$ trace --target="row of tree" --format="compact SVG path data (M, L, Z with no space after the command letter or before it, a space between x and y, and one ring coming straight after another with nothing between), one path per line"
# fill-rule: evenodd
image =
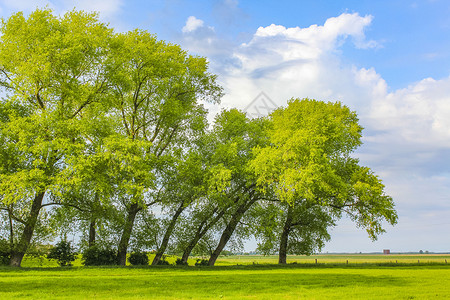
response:
M9 244L10 265L19 267L24 256L33 246L55 237L71 234L86 248L96 245L113 245L117 252L117 263L125 266L127 251L155 249L154 265L168 252L180 254L184 263L192 253L210 253L209 265L213 265L225 246L239 247L246 238L255 237L260 251L267 253L279 252L279 263L286 263L286 253L308 254L320 249L329 238L328 230L346 213L374 239L383 232L382 223L396 224L397 217L392 199L386 195L380 179L350 155L361 143L361 131L356 114L340 103L326 103L308 99L291 99L287 107L278 109L266 118L250 119L242 112L234 109L222 111L209 126L203 102L218 103L223 92L214 75L208 72L206 59L190 55L178 46L160 40L142 29L119 34L99 21L96 14L74 11L56 17L50 10L37 10L26 17L18 13L2 21L0 43L0 83L3 95L0 105L0 192L1 232Z

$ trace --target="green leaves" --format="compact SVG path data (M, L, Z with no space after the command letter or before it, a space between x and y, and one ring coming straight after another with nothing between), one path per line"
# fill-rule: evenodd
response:
M271 126L268 131L269 145L262 147L255 147L254 152L255 156L248 166L256 174L258 186L265 192L268 186L273 187L277 196L281 200L295 206L298 201L308 201L326 207L330 207L337 211L346 211L357 225L365 228L372 239L384 231L381 226L383 220L395 225L397 217L392 199L384 193L384 187L379 179L367 168L359 166L357 160L349 156L361 143L361 131L356 114L340 103L328 103L307 99L292 99L286 108L280 108L271 115Z

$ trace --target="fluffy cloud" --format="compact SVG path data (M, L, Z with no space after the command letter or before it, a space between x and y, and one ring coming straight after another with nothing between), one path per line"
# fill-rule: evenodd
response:
M438 80L427 78L406 88L376 98L372 103L370 118L371 118L372 126L376 126L380 130L395 132L402 136L400 137L409 143L420 144L427 144L431 147L436 148L450 148L450 78Z
M287 99L294 97L310 97L325 100L340 100L345 99L346 103L355 108L359 106L361 97L364 93L363 88L358 87L355 91L354 81L355 71L352 66L344 66L340 63L337 50L347 39L351 40L356 47L373 47L378 44L374 41L366 41L364 31L372 20L371 16L362 17L357 14L349 14L345 13L335 18L329 18L323 26L313 25L307 28L289 28L279 25L273 25L258 28L250 41L234 49L233 57L240 63L236 66L224 66L224 84L228 92L224 100L225 103L243 108L244 100L249 101L263 89L278 105L284 105ZM352 94L347 93L352 89Z
M218 56L222 64L215 69L227 93L222 102L223 106L245 109L262 90L279 106L286 105L287 100L293 97L308 97L326 101L340 101L357 111L361 124L365 127L363 145L357 154L363 164L372 168L383 180L389 193L396 201L402 225L415 218L423 223L444 222L450 210L443 195L448 195L450 161L442 158L450 156L450 81L450 77L439 80L428 78L399 90L391 91L386 81L372 68L360 68L343 62L341 46L348 41L356 48L366 48L381 47L377 42L366 39L365 31L372 21L373 17L354 14L343 14L337 17L328 19L323 25L315 25L305 28L288 28L275 24L258 28L251 39L246 43L227 48L219 47L221 41L214 32L209 32L208 39L197 39L196 49L199 54L221 53L212 59L217 63ZM397 238L408 235L406 224L385 240L390 243ZM423 236L431 236L429 231L414 228L415 232ZM405 250L418 248L417 242L405 245ZM390 246L379 243L380 249ZM354 238L355 229L348 236ZM221 50L214 53L216 45ZM365 249L360 244L358 249Z
M204 21L200 19L198 19L194 16L189 16L184 27L182 28L182 32L185 33L192 32L204 26Z

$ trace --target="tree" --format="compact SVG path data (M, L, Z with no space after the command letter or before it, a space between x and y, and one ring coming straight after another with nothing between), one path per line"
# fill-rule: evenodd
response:
M271 126L268 132L269 145L255 148L255 158L250 164L258 178L257 183L263 191L269 186L273 187L279 200L288 203L283 231L280 240L280 263L286 263L285 257L288 245L288 236L294 224L314 224L319 225L312 233L331 225L334 217L340 217L342 212L347 213L357 225L366 229L370 238L374 239L383 232L382 222L386 221L392 225L396 223L397 217L392 198L386 195L380 179L371 172L369 168L359 166L358 160L349 156L360 144L362 128L359 126L356 114L340 103L326 103L308 99L291 99L287 108L280 108L271 114ZM310 223L310 212L303 209L318 208L313 214L317 221ZM321 232L321 239L327 239L327 232Z
M106 86L102 63L107 51L107 41L112 31L99 21L95 14L72 11L61 17L54 16L51 11L38 9L25 18L22 13L13 14L8 20L2 20L0 47L0 83L7 96L2 102L7 111L7 118L2 120L1 132L4 142L3 147L9 155L1 163L0 190L3 195L3 205L9 207L19 201L25 202L26 219L18 218L15 212L11 212L12 218L23 225L12 251L10 265L19 267L23 257L31 242L41 210L45 205L46 197L59 193L59 187L65 181L64 170L68 167L64 160L70 157L78 155L86 145L82 136L89 123L89 119L83 118L83 113L104 98Z
M112 110L118 119L117 135L115 141L117 146L135 145L135 159L128 161L128 149L110 149L114 153L123 153L122 158L115 160L117 166L114 175L120 201L127 213L118 247L118 262L125 266L126 254L136 215L142 210L158 202L157 194L158 186L157 170L166 166L172 155L188 146L191 137L202 131L206 125L206 112L199 101L218 102L223 90L216 84L216 77L207 72L207 64L206 59L189 55L178 46L159 41L148 32L137 30L116 35L111 48L108 77L111 84L114 97Z
M220 113L216 118L212 134L211 161L212 164L211 171L219 175L213 176L214 182L223 182L224 184L219 190L219 198L227 209L222 218L223 218L225 225L218 243L209 260L208 264L213 265L232 236L244 215L252 205L264 196L256 188L255 180L248 168L248 163L252 159L253 155L252 149L258 145L263 146L266 140L264 129L266 124L264 119L248 119L244 113L234 109Z

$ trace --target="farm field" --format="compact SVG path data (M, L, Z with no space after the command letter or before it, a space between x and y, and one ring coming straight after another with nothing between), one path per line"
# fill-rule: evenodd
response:
M314 264L310 263L311 257L290 257L290 261L297 260L297 264L282 266L268 264L274 257L243 256L222 258L219 265L215 267L181 267L169 266L147 267L116 267L28 268L14 269L7 267L0 268L0 299L124 299L292 299L304 298L313 299L437 299L450 298L450 267L444 263L440 263L436 260L450 256L425 255L408 258L404 255L397 256L403 259L437 259L429 263L393 263L381 262L383 256L379 255L378 259L365 255L341 255L337 258L333 255L317 255L324 263ZM336 261L349 258L349 264ZM238 261L240 265L225 266ZM357 263L350 263L357 258L361 260Z

